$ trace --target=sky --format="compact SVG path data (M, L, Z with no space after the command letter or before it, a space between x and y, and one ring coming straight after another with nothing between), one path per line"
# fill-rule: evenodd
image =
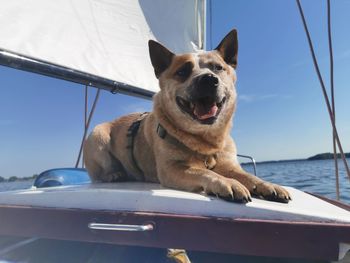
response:
M306 158L318 153L332 151L332 131L327 110L312 62L307 42L295 1L265 0L234 0L213 0L211 6L212 15L209 24L207 47L215 48L220 41L232 28L237 28L239 37L238 78L237 84L238 102L232 133L240 154L251 155L258 161ZM15 176L24 177L39 173L47 169L59 167L71 167L75 164L83 132L84 112L84 86L64 81L0 66L0 175L4 177ZM332 1L332 19L335 72L336 113L338 131L345 151L350 151L350 109L349 105L350 93L350 36L349 32L350 20L350 1L344 0ZM329 58L327 36L326 1L304 1L302 3L326 86L329 88ZM119 94L113 95L106 91L102 91L91 126L107 121L131 112L151 110L152 102ZM90 104L96 89L90 89Z

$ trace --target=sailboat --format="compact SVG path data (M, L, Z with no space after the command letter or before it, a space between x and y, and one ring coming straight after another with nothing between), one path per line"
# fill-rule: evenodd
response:
M30 189L0 192L0 262L198 262L318 262L342 260L350 248L350 206L339 202L286 187L294 198L289 204L271 202L253 198L252 202L245 204L230 203L214 197L164 188L157 184L134 182L92 184L85 170L77 168L64 168L45 171L38 176ZM14 0L3 2L0 12L0 24L9 26L0 28L0 64L10 67L70 81L116 93L151 99L159 88L148 56L147 43L149 39L158 40L176 53L192 52L206 48L206 10L207 4L205 0L159 0L101 1L69 0L53 1L39 0L29 3L24 0ZM87 131L91 117L84 125Z

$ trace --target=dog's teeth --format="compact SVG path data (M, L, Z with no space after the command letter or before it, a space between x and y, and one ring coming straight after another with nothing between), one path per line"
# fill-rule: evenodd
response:
M191 101L190 103L190 108L193 109L194 109L194 105Z

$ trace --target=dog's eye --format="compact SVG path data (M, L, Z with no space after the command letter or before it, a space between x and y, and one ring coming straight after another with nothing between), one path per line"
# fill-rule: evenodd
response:
M179 69L175 72L175 75L181 79L183 80L188 78L190 75L192 71L193 65L193 64L189 62L187 63L186 63Z
M216 71L222 71L223 69L223 67L221 65L217 64L216 63L213 67L215 72Z
M188 70L184 69L179 69L181 70L176 71L176 75L180 77L185 77L188 73L187 74Z

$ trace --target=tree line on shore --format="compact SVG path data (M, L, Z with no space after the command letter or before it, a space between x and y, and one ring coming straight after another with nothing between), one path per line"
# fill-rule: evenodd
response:
M22 177L12 176L8 178L3 178L5 177L0 176L0 183L3 182L11 182L22 181L33 180L39 175L35 174L34 175L27 177Z
M334 154L332 153L320 153L322 154L318 154L308 158L307 160L321 160L332 159L334 158ZM350 158L350 152L346 153L344 153L344 154L346 158ZM337 155L338 160L339 159L341 158L341 154L339 152Z
M309 161L322 160L333 159L334 157L333 153L327 152L329 153L323 153L317 154L308 158L304 159L290 159L278 160L274 160L266 161L256 162L257 164L270 163L288 162L303 161ZM346 158L350 158L350 152L346 152L348 153L344 153L344 154ZM244 165L249 165L252 163L250 162L245 162L240 164ZM340 153L338 153L337 156L338 159L342 158L341 157Z
M286 160L276 161L272 161L256 162L259 163L270 163L279 162L284 161L282 162L290 161L313 160L320 160L333 159L334 157L333 153L319 153L321 154L317 154L306 159L300 159ZM19 181L34 180L38 175L39 174L34 174L34 175L27 177L22 177L12 176L8 178L5 178L0 176L0 183L3 182L14 182ZM346 153L344 153L346 158L350 158L350 152ZM338 152L337 158L341 158L340 154ZM246 163L242 163L243 165L248 164L250 164L250 162Z

